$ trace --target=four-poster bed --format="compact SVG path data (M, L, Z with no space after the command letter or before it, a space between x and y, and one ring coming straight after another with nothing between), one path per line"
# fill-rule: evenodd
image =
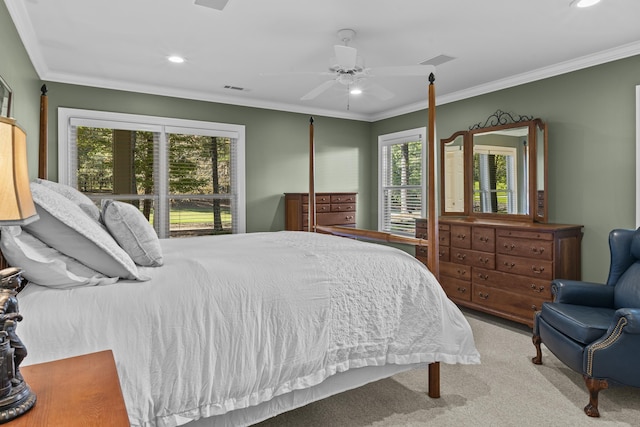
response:
M429 397L439 397L439 362L470 364L480 363L471 330L460 310L447 298L437 280L437 249L429 248L431 271L409 254L389 246L331 236L325 233L273 232L156 240L162 255L158 267L124 262L117 246L107 246L112 224L96 225L83 216L82 202L66 200L64 196L50 194L56 184L45 180L31 184L41 223L53 215L63 226L65 238L83 227L103 228L81 236L104 252L102 257L111 257L124 273L100 274L100 262L90 258L93 277L84 264L85 250L70 257L45 233L54 226L3 228L1 249L25 269L25 277L37 274L19 295L23 320L19 333L30 350L25 365L109 349L113 351L131 425L160 426L249 425L329 396L406 370L429 366ZM424 245L437 244L437 219L434 190L434 102L432 74L429 92L429 201L429 241L355 229L347 230L361 238ZM310 194L314 194L313 121L310 127ZM52 267L66 269L57 283L48 283ZM317 226L311 230L343 234L341 228L327 229ZM316 224L312 213L310 224Z

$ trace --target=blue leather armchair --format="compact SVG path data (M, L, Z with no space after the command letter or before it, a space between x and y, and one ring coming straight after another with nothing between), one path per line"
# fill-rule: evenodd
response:
M532 360L535 364L542 364L541 342L568 367L583 374L590 396L589 403L584 409L586 414L598 418L598 391L608 388L609 383L640 387L640 228L636 230L617 229L610 232L609 239L611 258L610 270L606 284L600 284L559 279L552 282L553 302L545 302L534 317L533 340L537 354Z

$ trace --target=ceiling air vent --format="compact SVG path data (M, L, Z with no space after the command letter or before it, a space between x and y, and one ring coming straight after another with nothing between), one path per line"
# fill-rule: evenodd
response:
M225 85L224 88L226 89L238 91L248 91L248 89L244 89L246 88L230 85Z
M443 54L436 56L426 60L420 63L420 65L427 65L438 66L442 64L450 61L456 59L456 58L446 55Z
M195 0L195 4L210 8L217 10L223 10L229 0Z

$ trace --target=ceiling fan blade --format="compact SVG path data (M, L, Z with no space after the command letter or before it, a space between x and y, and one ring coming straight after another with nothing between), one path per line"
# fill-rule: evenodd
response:
M366 92L381 100L385 101L391 99L396 95L394 93L379 85L371 82L366 90Z
M435 72L435 67L431 65L411 65L407 66L399 66L381 67L367 69L370 76L428 76L430 73Z
M340 45L335 45L334 47L337 63L342 69L347 70L351 70L356 67L357 55L357 49L348 46Z
M301 100L308 100L313 99L337 83L337 81L335 80L328 80L315 88L302 97Z

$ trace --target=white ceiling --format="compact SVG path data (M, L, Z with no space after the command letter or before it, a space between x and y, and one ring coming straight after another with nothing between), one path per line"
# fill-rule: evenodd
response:
M195 4L194 0L4 0L38 74L42 80L108 88L371 121L427 107L427 76L370 77L366 82L378 84L396 95L383 101L366 92L358 96L347 96L347 88L339 83L312 100L300 101L302 96L332 77L315 73L327 71L334 44L342 44L336 32L347 27L357 32L349 45L356 48L366 67L415 65L442 54L456 58L436 67L436 94L440 104L633 55L640 54L640 0L605 0L590 9L570 8L570 0L230 0L222 11ZM168 55L181 55L187 59L182 65L167 62ZM224 89L226 85L246 90Z

